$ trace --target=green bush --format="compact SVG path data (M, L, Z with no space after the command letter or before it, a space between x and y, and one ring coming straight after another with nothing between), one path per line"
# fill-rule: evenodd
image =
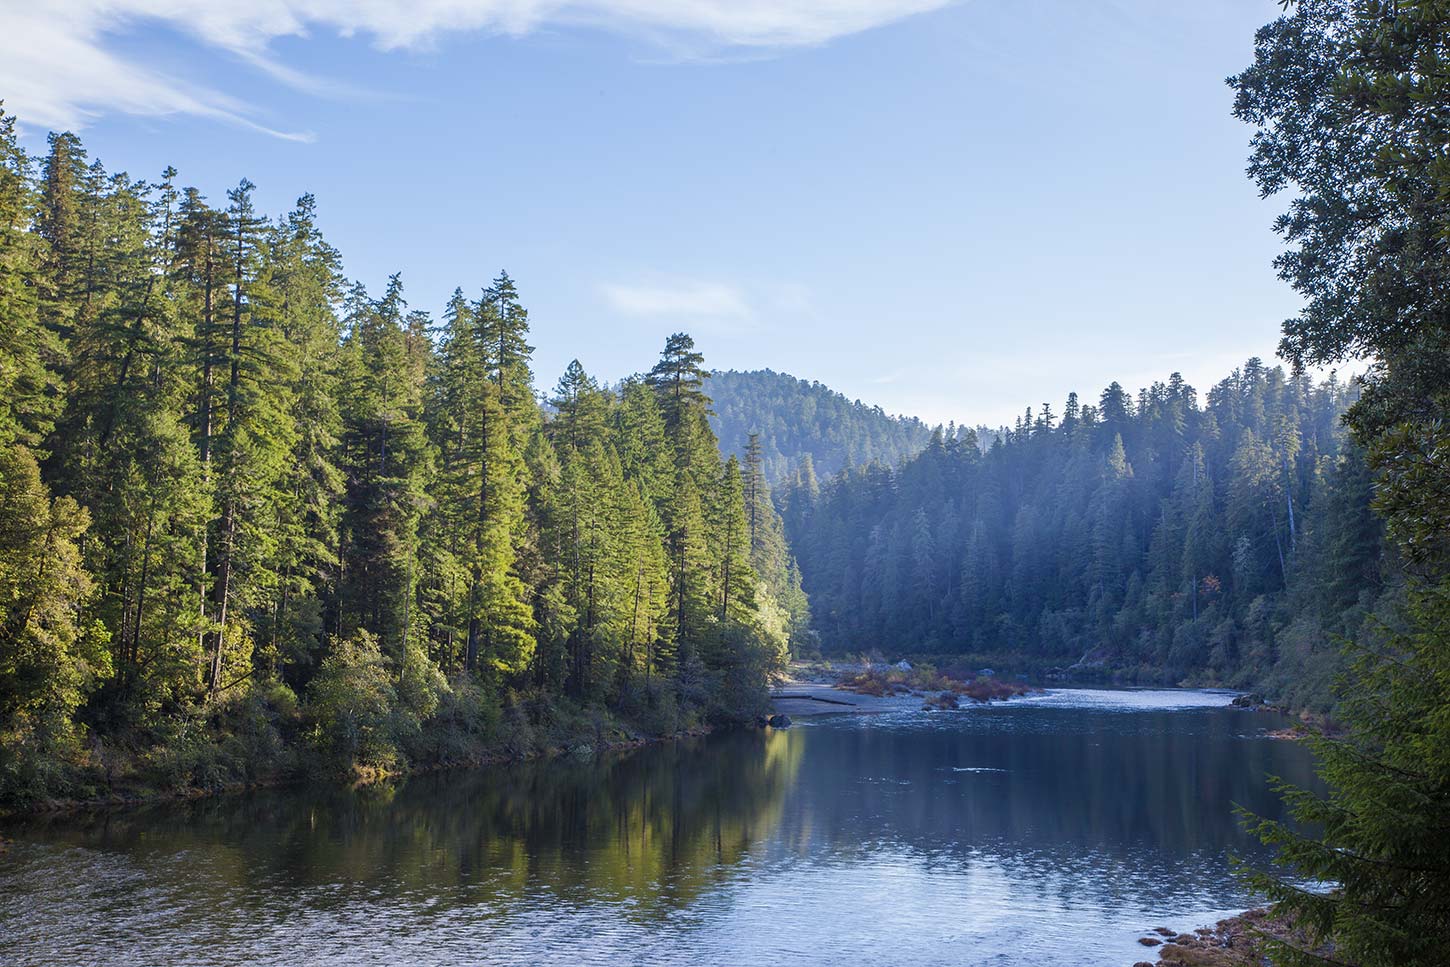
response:
M392 713L397 697L376 639L371 633L362 630L337 643L333 651L323 662L309 689L306 713L311 726L309 738L312 747L321 757L325 766L342 772L357 768L387 770L396 769L401 761Z
M475 762L488 753L498 738L501 714L497 699L493 692L470 676L459 673L436 694L436 704L430 718L423 723L416 740L407 745L409 756L415 762L433 764L463 764Z

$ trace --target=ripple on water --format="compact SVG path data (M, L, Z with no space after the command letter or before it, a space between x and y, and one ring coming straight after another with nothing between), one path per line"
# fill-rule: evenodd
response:
M1161 689L1145 688L1123 689L1087 689L1053 688L1039 694L1026 696L1016 700L1038 706L1108 711L1162 711L1229 707L1238 692L1216 689Z
M419 777L390 793L290 791L107 816L92 824L21 829L0 859L0 958L41 967L78 964L206 964L733 965L760 962L800 967L955 964L1122 965L1141 958L1140 930L1162 924L1188 930L1248 905L1251 899L1228 871L1227 855L1252 849L1231 813L1235 801L1272 816L1277 804L1263 780L1267 771L1303 782L1309 761L1303 745L1244 736L1252 714L1225 710L1230 692L1057 689L1040 696L965 711L823 718L800 730L724 734L699 744L652 748L622 759Z

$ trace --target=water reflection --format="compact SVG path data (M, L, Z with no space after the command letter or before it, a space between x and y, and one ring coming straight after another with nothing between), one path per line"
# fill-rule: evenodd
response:
M1226 869L1227 852L1256 853L1232 816L1232 803L1277 815L1265 773L1308 782L1310 763L1302 747L1260 737L1271 717L1221 708L1123 709L1060 700L955 713L819 720L787 732L737 733L648 749L627 756L418 777L396 788L283 791L29 825L6 832L17 840L0 862L0 931L22 963L734 963L785 956L802 963L1132 963L1136 931L1166 918L1183 927L1247 900Z
M523 894L542 882L556 892L602 900L631 899L642 912L660 904L687 903L772 829L803 750L778 733L738 732L708 741L696 739L596 760L565 759L484 770L426 774L398 786L261 791L252 795L144 807L80 818L62 817L17 830L16 834L118 855L143 863L185 853L227 889L307 892L318 886L333 887L326 900L340 902L378 890L437 890L439 904L469 903L483 896Z

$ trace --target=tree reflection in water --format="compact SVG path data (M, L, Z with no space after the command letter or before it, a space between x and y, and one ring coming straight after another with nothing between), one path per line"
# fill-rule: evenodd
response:
M6 832L16 841L0 861L0 928L24 962L271 963L733 963L787 956L799 963L937 963L948 949L968 963L1105 963L1134 952L1136 931L1168 918L1184 928L1249 901L1226 867L1229 852L1262 857L1234 820L1233 804L1277 816L1266 774L1311 783L1308 750L1261 736L1278 718L1222 708L1163 710L1025 703L947 713L823 719L783 732L735 732L586 761L568 759L420 776L394 786L292 789L36 822Z

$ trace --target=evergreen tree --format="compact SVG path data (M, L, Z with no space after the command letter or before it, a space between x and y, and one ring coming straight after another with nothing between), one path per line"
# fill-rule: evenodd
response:
M280 664L293 680L301 683L315 664L324 633L322 625L324 599L336 592L341 498L344 492L344 476L336 458L343 426L339 401L341 362L339 353L340 329L333 308L342 293L338 253L322 239L316 224L315 199L307 194L269 235L265 270L271 299L265 309L288 357L290 420L297 429L289 461L278 484L276 528L270 568L276 575L276 586L259 627L265 628L267 661Z
M334 633L345 638L361 627L375 635L384 654L397 661L403 657L405 637L411 630L413 591L419 576L416 562L418 529L432 463L424 429L422 408L429 342L415 334L410 338L400 278L394 274L382 298L374 301L358 288L350 294L346 336L343 346L343 462L347 478L342 538L341 567L342 591Z
M1257 33L1255 63L1233 79L1236 115L1256 128L1249 171L1266 195L1290 188L1296 196L1277 226L1291 247L1277 260L1282 277L1306 297L1303 311L1285 323L1281 351L1298 367L1362 357L1374 360L1346 417L1366 458L1387 534L1406 568L1402 615L1391 615L1388 631L1359 630L1356 667L1340 688L1348 731L1342 739L1317 742L1327 797L1289 791L1297 817L1318 825L1313 837L1284 824L1262 823L1258 829L1297 874L1338 884L1338 890L1320 892L1262 875L1256 882L1323 940L1333 941L1335 957L1368 966L1439 963L1444 951L1422 940L1450 933L1450 865L1443 820L1450 808L1450 693L1445 630L1450 613L1450 568L1444 416L1450 403L1450 331L1443 280L1450 265L1444 247L1450 174L1441 160L1447 121L1437 109L1447 94L1444 4L1301 0ZM1332 553L1366 579L1380 571L1361 550L1344 548L1344 536L1372 540L1375 529L1352 511ZM1314 953L1283 944L1278 952L1289 963L1322 962ZM1294 473L1284 475L1292 499Z
M31 162L17 141L14 117L0 109L0 447L16 442L32 447L40 444L49 434L61 402L55 368L62 360L62 345L55 331L43 323L40 304L33 281L40 273L45 251L43 238L27 229L36 216L37 197L32 181Z
M652 375L601 388L576 361L561 378L547 420L533 391L527 313L507 273L471 302L456 290L440 327L407 306L397 275L378 298L342 284L340 255L323 240L311 195L275 221L258 213L245 179L216 208L168 168L156 185L105 172L72 134L53 135L43 165L33 166L0 113L0 799L96 794L100 778L147 768L174 788L248 782L307 767L404 769L411 763L473 760L498 749L505 713L521 753L550 740L560 703L666 734L709 717L734 720L761 711L767 675L783 653L787 608L800 624L808 610L758 465L749 503L737 462L723 463L710 423L703 362L687 336L676 335Z
M58 761L73 755L80 735L72 716L88 691L108 672L104 628L78 621L79 610L89 602L93 590L77 545L89 522L86 513L67 497L52 498L45 487L33 456L20 444L0 446L0 795L7 799L43 797L48 791L42 777Z

